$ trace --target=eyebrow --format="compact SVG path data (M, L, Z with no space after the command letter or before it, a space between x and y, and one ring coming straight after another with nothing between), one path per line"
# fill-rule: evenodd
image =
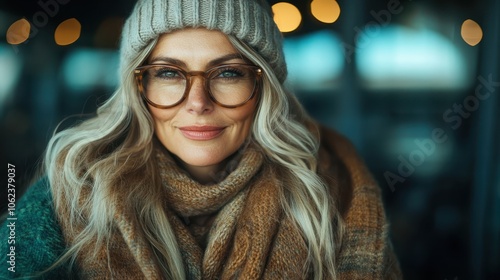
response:
M236 59L240 59L245 60L241 54L239 53L231 53L211 60L207 65L207 67L210 67L218 65L230 60ZM163 56L157 56L159 57L154 57L149 63L153 64L155 62L162 62L179 66L186 67L187 65L184 61L177 59L169 57Z

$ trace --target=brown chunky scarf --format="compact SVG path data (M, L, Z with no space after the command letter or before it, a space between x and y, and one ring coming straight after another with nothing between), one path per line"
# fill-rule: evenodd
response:
M244 152L238 166L221 183L210 185L201 185L190 178L186 173L179 169L176 163L162 152L158 153L158 157L162 180L167 193L168 206L175 214L171 215L171 223L176 234L186 267L188 279L302 279L301 275L307 255L302 237L281 211L279 185L268 167L263 166L263 157L259 151L249 147ZM217 215L209 229L202 229L185 224L181 217L187 218L202 215L213 215ZM203 234L208 230L208 235L205 243ZM206 242L206 250L202 249Z
M219 183L211 185L202 185L191 179L188 175L163 148L157 148L156 157L165 194L166 210L184 261L187 279L304 279L303 272L307 256L307 249L299 231L283 213L280 204L281 188L270 167L264 164L261 152L249 146L240 155L239 163L229 162L228 166L236 165L235 169L226 171L229 175ZM150 244L145 239L133 213L123 205L127 195L124 191L113 200L115 211L114 221L115 229L107 245L103 245L95 258L91 257L91 246L83 250L78 257L79 278L86 279L163 279ZM66 242L72 245L77 234L83 230L83 225L70 225L65 219L60 219ZM189 224L188 220L199 215L207 215L215 217L210 227L206 227ZM67 209L58 209L59 218L69 216ZM88 197L89 193L84 191L82 197Z
M303 272L307 256L307 249L300 233L282 211L279 199L282 195L280 181L272 171L270 165L264 161L261 153L249 146L242 154L234 170L228 170L229 175L216 185L201 185L192 180L163 149L157 150L156 156L165 193L165 209L182 255L188 279L305 279ZM345 222L345 231L337 258L338 279L401 279L401 272L387 236L387 227L379 189L356 154L351 144L344 138L332 132L323 129L318 171L331 187L332 196L337 200L339 210ZM77 261L77 268L80 279L163 279L151 245L146 240L135 213L123 203L130 194L117 187L116 196L109 201L114 207L113 231L110 240L93 255L92 244L80 252ZM61 207L56 210L64 237L68 245L73 244L76 236L84 229L83 224L70 225L68 221L69 209ZM200 215L214 216L211 226L199 226L186 222ZM83 201L90 196L90 188L80 195ZM134 180L127 180L123 185L134 185ZM54 191L62 186L53 185Z

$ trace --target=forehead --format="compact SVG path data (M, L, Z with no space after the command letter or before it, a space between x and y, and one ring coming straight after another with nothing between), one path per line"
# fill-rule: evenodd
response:
M155 47L150 55L149 60L153 60L158 57L167 57L182 61L189 65L192 64L200 64L207 63L212 60L229 54L238 53L225 34L219 31L200 28L192 28L188 29L183 29L161 35Z

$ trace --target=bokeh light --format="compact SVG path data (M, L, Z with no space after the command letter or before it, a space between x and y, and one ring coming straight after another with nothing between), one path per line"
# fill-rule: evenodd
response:
M302 18L301 14L297 7L289 3L285 2L280 2L273 5L272 8L274 15L274 20L281 32L289 32L293 31L297 29L301 22Z
M285 38L284 45L284 51L287 62L288 74L287 83L292 86L295 90L314 92L319 92L323 90L330 90L337 86L336 81L341 76L345 62L341 39L337 34L329 30L323 30L301 36L297 36L292 38Z
M69 51L62 65L62 69L65 85L69 88L71 93L75 94L84 94L98 88L103 88L110 91L114 89L118 84L118 79L117 70L119 67L119 54L114 50L101 50L85 48L77 48Z
M318 20L324 23L333 23L339 18L341 10L339 4L334 0L315 0L311 2L311 11L314 17Z
M30 23L25 19L20 19L15 22L11 25L7 31L6 38L7 42L10 44L15 45L20 44L24 42L29 38L30 30Z
M63 46L72 44L73 43L77 40L79 39L81 31L81 26L80 22L76 19L75 18L71 18L60 23L55 32L55 42L59 45Z
M356 66L364 83L368 88L377 90L400 89L430 89L453 90L458 93L469 86L473 80L473 76L469 74L467 62L460 49L447 38L432 30L426 29L417 29L396 25L390 25L380 29L376 36L369 36L369 32L365 29L362 34L358 37L356 53Z
M476 46L482 40L483 34L482 30L479 24L471 19L468 19L463 22L461 29L461 35L464 41L468 44L472 46Z
M5 102L14 94L16 85L17 85L21 76L22 65L22 56L14 55L10 46L6 44L0 44L0 78L0 116L5 112L1 111L5 108Z

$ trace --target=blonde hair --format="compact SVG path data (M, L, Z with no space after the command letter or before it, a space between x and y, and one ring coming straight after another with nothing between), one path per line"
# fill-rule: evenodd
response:
M70 248L54 266L68 260L73 263L81 250L92 248L95 256L101 246L108 243L112 231L113 207L109 201L119 192L127 192L125 205L133 209L145 239L149 242L157 258L157 263L165 276L172 279L185 279L183 260L174 234L160 200L161 185L159 181L156 167L152 160L154 128L152 118L137 91L132 71L145 60L158 41L154 39L135 59L121 66L121 85L109 100L98 109L97 116L69 129L59 132L52 137L47 149L44 164L49 179L56 209L69 209L68 225L83 225ZM335 208L327 186L316 173L319 142L306 127L309 118L293 95L285 91L267 63L256 52L234 37L229 36L230 41L243 55L264 70L260 99L252 130L251 136L277 168L283 182L283 195L281 202L284 210L302 233L308 247L308 260L304 267L304 273L312 272L316 279L336 279L335 263L336 247L341 237L341 218ZM85 190L85 200L81 199ZM83 218L84 210L86 215L84 223Z
M317 279L336 279L335 258L337 248L335 246L340 243L343 229L340 214L336 209L327 185L317 174L317 154L319 147L319 141L308 128L306 124L312 124L310 118L294 95L284 89L265 60L255 51L239 40L233 37L229 37L230 41L244 56L263 69L265 76L263 80L261 102L255 118L252 134L255 140L264 150L268 157L274 161L281 169L285 197L281 201L286 214L290 216L302 233L308 247L308 264Z

